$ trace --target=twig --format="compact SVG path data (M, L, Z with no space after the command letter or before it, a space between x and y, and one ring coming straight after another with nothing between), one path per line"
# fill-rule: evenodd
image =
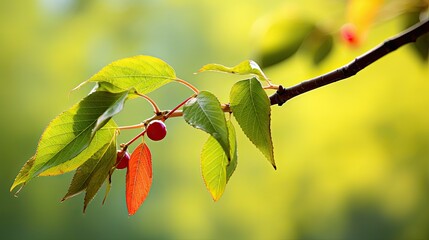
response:
M171 112L173 113L168 116L169 118L176 117L181 117L183 116L183 112L182 110L178 110L173 112ZM227 113L231 113L232 112L229 104L221 104L221 108L223 112Z
M429 19L427 19L409 28L403 32L385 41L381 44L350 62L344 66L326 74L302 82L296 85L286 88L280 87L270 98L271 105L276 104L280 106L292 98L318 88L353 76L366 67L383 57L401 47L409 43L415 42L421 36L429 32Z

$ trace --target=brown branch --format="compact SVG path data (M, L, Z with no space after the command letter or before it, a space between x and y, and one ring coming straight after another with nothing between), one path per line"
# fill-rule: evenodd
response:
M280 86L276 93L270 96L271 105L276 104L280 106L290 99L294 97L318 88L353 76L366 67L383 57L389 53L394 51L400 47L413 42L423 35L429 32L429 20L427 19L413 26L401 33L385 41L376 47L355 59L351 62L342 67L328 73L300 83L296 85L286 88Z

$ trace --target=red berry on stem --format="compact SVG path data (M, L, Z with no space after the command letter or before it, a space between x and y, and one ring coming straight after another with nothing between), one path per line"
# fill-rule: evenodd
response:
M123 169L128 167L128 164L130 159L130 155L127 151L119 150L118 149L116 163L116 168L119 169Z
M154 141L158 141L163 139L166 136L167 132L166 127L163 121L157 120L153 120L155 121L150 122L147 128L147 132L146 132L149 138Z

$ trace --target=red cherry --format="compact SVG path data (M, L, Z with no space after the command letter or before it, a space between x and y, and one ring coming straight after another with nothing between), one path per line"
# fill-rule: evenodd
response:
M147 128L147 134L150 139L154 141L158 141L163 139L166 135L167 134L167 130L165 125L163 121L157 120L153 120L155 121L150 122Z
M116 168L119 169L123 169L128 167L128 165L130 158L130 154L128 152L120 150L117 151Z
M355 25L351 24L352 23L348 23L344 25L343 26L341 29L341 35L343 40L351 46L355 46L359 45L359 37Z

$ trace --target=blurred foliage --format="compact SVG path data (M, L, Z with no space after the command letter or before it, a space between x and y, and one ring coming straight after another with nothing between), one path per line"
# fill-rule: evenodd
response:
M429 18L429 6L426 6L426 8L418 8L404 14L405 16L404 27L409 27L417 23L422 19L425 18ZM416 40L416 42L412 44L413 47L418 56L424 61L428 61L429 55L429 34L426 34L420 38Z
M255 25L254 34L253 56L259 61L262 67L268 67L279 63L290 58L296 53L301 51L306 53L315 65L321 64L330 54L335 44L333 38L337 34L338 28L337 24L327 23L313 16L307 16L304 11L289 7L279 10L276 14L272 14L260 19ZM400 14L405 15L403 21L406 29L424 19L429 18L429 2L426 0L416 0L405 2L397 0L395 1L373 0L349 0L346 5L345 22L341 28L340 33L341 39L351 47L358 47L364 42L371 27L376 23L380 23L384 22L386 18L394 18ZM427 34L411 44L419 55L423 61L427 61L429 54L429 34Z
M149 143L152 151L154 175L152 189L144 205L134 217L128 219L125 203L125 173L114 175L110 196L106 204L101 208L102 194L97 195L91 208L83 216L78 198L59 204L72 174L50 178L38 177L16 199L8 190L22 164L34 153L40 134L52 118L84 96L85 90L69 94L70 90L109 63L121 58L141 54L158 56L174 67L178 75L200 88L212 91L223 101L228 97L230 86L238 78L215 74L191 74L208 62L217 62L232 66L252 56L253 36L256 22L286 9L297 9L299 16L307 16L325 29L331 29L335 46L328 57L316 67L305 55L296 54L264 71L273 82L287 86L332 70L350 61L360 54L403 29L406 16L400 15L397 6L406 1L397 0L387 1L381 16L389 21L375 22L358 48L349 48L339 39L338 29L349 20L344 15L346 1L312 1L249 0L245 1L123 0L25 0L0 2L0 62L2 122L1 127L2 139L0 145L3 163L1 170L1 232L4 239L74 239L78 238L129 239L143 238L154 239L429 239L429 207L429 111L429 67L416 56L412 46L404 47L382 59L352 78L303 95L279 107L272 107L272 124L274 148L278 170L274 171L241 132L237 131L240 160L237 170L221 200L214 203L206 190L201 177L199 162L200 150L207 136L187 126L183 119L175 119L168 123L169 134L162 143ZM190 91L177 84L171 84L150 95L165 109L171 108L188 95ZM151 115L151 108L143 101L130 104L116 120L122 125L137 123ZM137 133L124 133L119 137L124 141Z
M267 67L278 63L294 55L310 34L314 31L315 27L314 23L298 13L287 10L278 14L278 16L269 16L270 18L257 24L262 25L255 28L255 35L259 35L259 39L255 40L255 54L262 67Z

